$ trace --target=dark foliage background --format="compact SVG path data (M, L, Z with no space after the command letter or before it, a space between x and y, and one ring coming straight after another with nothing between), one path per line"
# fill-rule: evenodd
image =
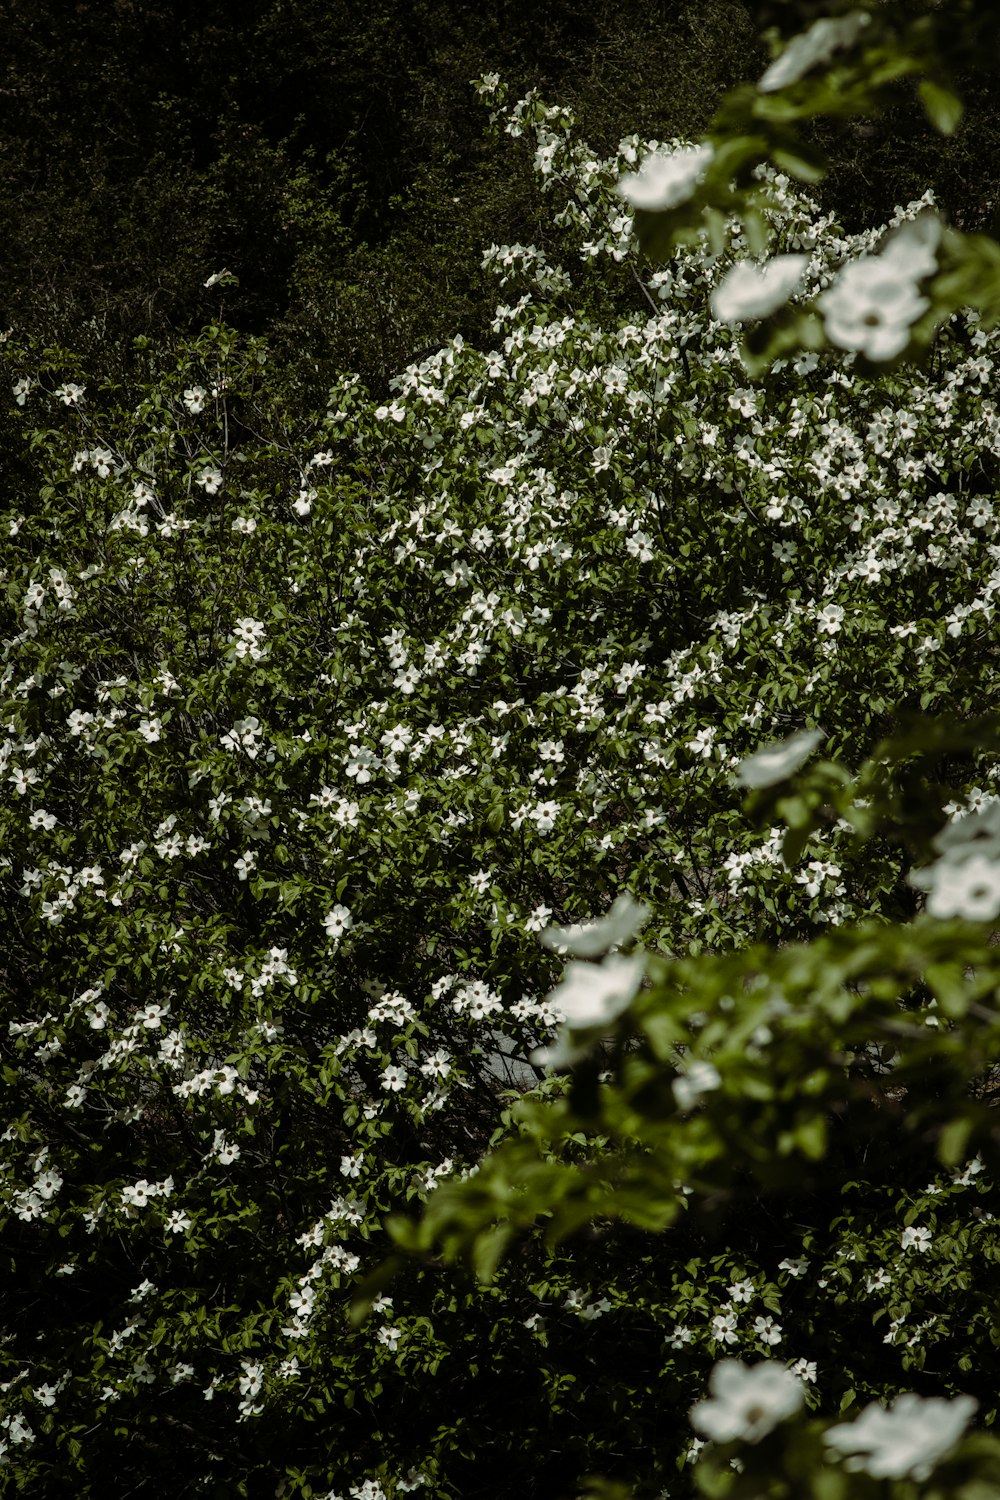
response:
M601 0L584 6L561 0L79 0L6 0L0 7L5 43L0 81L0 243L4 248L5 322L78 352L94 371L126 361L133 338L190 333L219 311L219 294L202 286L209 273L228 266L241 280L224 298L225 319L243 332L268 335L320 399L336 369L353 368L378 387L408 359L459 331L472 340L484 337L493 297L479 270L482 248L491 241L542 241L546 233L526 147L489 140L486 113L469 82L487 70L574 108L584 136L604 150L632 131L659 138L702 131L722 90L760 70L768 55L757 34L764 23L795 29L801 5L742 5L731 0ZM958 136L945 144L924 125L908 94L886 122L824 129L834 168L825 191L851 228L878 217L885 202L936 186L950 212L968 225L988 217L996 180L996 95L989 83L973 81L970 113Z

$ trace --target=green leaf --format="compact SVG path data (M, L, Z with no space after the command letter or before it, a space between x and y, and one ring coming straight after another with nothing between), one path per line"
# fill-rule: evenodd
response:
M953 1167L965 1159L970 1135L973 1128L973 1122L968 1116L962 1116L948 1122L941 1130L938 1141L938 1157L944 1166Z
M949 1019L957 1019L966 1014L972 997L961 969L955 965L931 964L925 970L926 979L934 992L941 1010Z
M811 185L820 182L826 174L827 167L825 161L799 150L779 146L772 149L772 160L779 169Z
M508 1222L503 1222L476 1236L472 1250L472 1260L475 1273L480 1282L489 1285L493 1281L497 1267L505 1249L515 1231L514 1225Z
M938 131L945 135L952 135L957 128L964 114L964 105L960 98L951 90L929 79L922 79L918 85L918 91L928 118Z
M856 1481L842 1470L829 1465L813 1472L810 1477L810 1486L811 1500L847 1500L856 1486Z
M827 1135L826 1122L823 1116L815 1115L797 1123L794 1133L795 1143L806 1157L815 1161L821 1160L825 1152Z

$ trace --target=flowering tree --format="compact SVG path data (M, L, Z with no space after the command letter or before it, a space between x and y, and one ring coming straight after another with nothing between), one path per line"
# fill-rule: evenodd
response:
M857 377L893 343L778 354L754 385L731 316L782 294L835 311L840 262L874 251L879 233L851 241L774 167L753 166L779 268L733 273L752 241L735 220L723 245L693 233L653 270L636 256L628 194L641 214L713 177L704 150L627 140L605 161L574 138L570 116L531 97L505 108L497 79L482 80L502 130L528 140L555 208L552 247L491 246L484 259L504 290L490 351L452 343L403 372L382 404L345 377L322 414L292 416L265 348L214 325L131 391L93 387L64 354L3 345L36 483L19 497L6 540L3 662L4 1146L0 1225L10 1268L2 1366L3 1459L18 1488L159 1491L168 1455L180 1494L573 1494L587 1472L650 1492L690 1485L688 1416L720 1355L770 1356L764 1374L722 1364L693 1426L714 1448L694 1469L702 1485L756 1494L775 1472L838 1496L850 1473L920 1484L951 1456L975 1400L991 1415L994 1146L989 1105L994 1047L995 725L978 722L993 696L997 416L987 395L996 336L972 313L940 326L928 366ZM884 254L913 267L945 242L930 202L897 211ZM542 1217L552 1234L499 1265L513 1231ZM957 1450L973 1482L989 1480L990 1439ZM426 1256L471 1251L481 1286ZM387 1213L397 1241L424 1254L390 1274ZM879 334L913 316L923 276ZM893 1413L832 1418L889 1395ZM496 1415L511 1387L519 1391L518 1424ZM934 1357L926 1408L909 1393Z
M418 1231L399 1223L396 1237L417 1248L440 1242L451 1255L470 1248L487 1269L515 1228L545 1216L552 1241L586 1222L620 1216L651 1227L674 1225L681 1213L740 1204L747 1183L781 1201L794 1174L797 1195L843 1180L843 1126L861 1130L865 1176L937 1160L953 1166L974 1141L992 1162L997 1140L991 1112L997 1040L995 1012L981 1001L995 992L991 925L1000 911L995 800L979 788L949 801L943 759L994 749L998 722L991 717L972 724L918 724L879 744L856 776L834 761L795 775L825 737L817 727L776 741L738 764L749 816L784 821L783 858L795 861L819 832L837 825L868 847L879 832L933 864L909 873L908 885L927 893L925 914L899 928L879 920L793 946L754 947L711 962L617 954L645 924L646 910L601 943L602 922L572 930L602 965L571 963L551 1000L562 1005L567 1026L543 1060L573 1073L569 1097L519 1109L522 1136L482 1163L474 1183L438 1190ZM799 235L764 264L738 256L709 296L712 315L725 325L760 324L743 347L746 368L773 377L797 350L796 373L811 374L825 348L845 350L861 372L898 371L904 352L941 351L941 329L964 301L983 309L976 336L987 348L994 314L996 246L945 231L929 201L811 284L817 246ZM773 184L767 157L806 177L811 163L790 151L784 124L828 107L857 112L879 96L868 74L882 64L881 81L931 68L930 22L898 39L888 18L857 11L818 22L786 47L755 88L726 102L714 137L700 146L656 144L618 189L637 211L643 243L661 261L682 243L707 243L715 258L775 239L775 199L768 189L738 187L742 170ZM902 1395L888 1412L873 1403L851 1423L791 1425L816 1366L745 1365L726 1359L712 1373L713 1400L692 1407L691 1424L714 1444L696 1475L707 1494L855 1494L858 1474L940 1494L985 1493L997 1483L999 1449L983 1438L959 1442L977 1406L974 1398ZM930 1252L935 1235L916 1223L928 1199L903 1195L902 1255ZM789 94L812 69L858 44L870 39L851 88L842 71ZM958 103L932 76L921 81L923 103L942 129L955 128ZM739 1281L711 1327L716 1342L737 1342ZM902 460L894 494L874 503L903 518L917 471ZM840 496L854 499L879 463L860 449ZM840 574L881 581L887 560L878 545ZM820 630L840 634L845 606L831 602L820 614ZM597 1075L596 1046L614 1032L613 1070ZM764 1345L782 1340L773 1318L758 1316L753 1330ZM589 1132L594 1147L583 1167L565 1147ZM866 1292L889 1288L895 1277L883 1266L863 1280ZM912 1303L889 1323L884 1343L897 1343ZM966 1185L984 1169L979 1155L951 1180ZM882 617L881 630L905 638L918 629ZM936 1323L932 1317L904 1338L912 1350ZM842 1288L863 1279L841 1262L836 1273ZM954 636L968 615L960 606L946 621ZM925 358L923 367L947 388L949 376ZM876 456L882 446L878 420L867 431ZM969 712L947 694L948 707L959 722ZM854 1238L839 1255L856 1262L860 1247ZM936 478L957 473L951 463L931 466ZM864 530L864 502L855 508L853 528ZM991 1329L982 1348L988 1363L996 1340ZM679 1323L675 1339L689 1343L693 1330ZM948 1248L969 1232L955 1224ZM907 370L909 392L926 387ZM817 891L826 871L813 860ZM858 1397L849 1386L841 1411ZM756 138L746 126L766 122Z

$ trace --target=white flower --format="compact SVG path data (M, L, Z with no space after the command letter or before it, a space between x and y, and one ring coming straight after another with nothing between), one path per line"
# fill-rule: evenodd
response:
M397 1065L388 1065L382 1072L382 1086L388 1091L399 1092L406 1086L406 1071Z
M737 1341L737 1321L736 1314L730 1309L714 1316L712 1320L711 1335L716 1341L731 1344Z
M781 1325L776 1323L771 1316L756 1316L754 1323L754 1332L758 1334L762 1341L769 1345L775 1345L780 1342L782 1331Z
M764 318L778 309L801 286L810 258L803 254L775 256L762 267L749 260L743 260L732 267L710 296L711 316L718 322L731 323Z
M141 1179L136 1184L124 1186L121 1193L122 1203L128 1206L141 1207L146 1206L151 1190L151 1185L146 1179Z
M86 388L72 382L68 382L63 384L55 390L54 394L66 406L77 404L84 394Z
M891 256L866 256L845 264L831 286L818 298L828 340L839 348L858 351L874 362L891 359L903 351L909 342L911 326L929 306L928 299L920 294L915 280L904 273Z
M204 288L210 288L221 282L224 283L235 282L236 278L227 268L212 274L204 283Z
M927 912L936 917L960 916L973 921L992 920L1000 911L1000 862L981 853L959 862L953 859L942 859L926 870L911 872L907 882L918 888L932 886L927 902Z
M387 1500L384 1489L376 1480L365 1480L361 1486L351 1486L349 1492L352 1500ZM327 1496L325 1500L341 1500L338 1496ZM398 1338L400 1330L393 1330L394 1337Z
M617 193L635 208L650 211L671 209L688 199L706 171L713 154L712 146L706 144L681 148L673 152L659 151L650 154L642 162L638 172L625 175L617 185Z
M901 1238L901 1245L903 1249L913 1248L922 1253L928 1250L932 1242L932 1237L930 1231L922 1227L908 1227L903 1230Z
M59 1174L51 1169L47 1169L37 1176L34 1183L34 1188L44 1200L48 1200L56 1194L61 1186L63 1181Z
M328 938L339 939L353 924L353 918L348 908L338 903L323 919L323 924Z
M816 21L804 32L792 38L781 54L768 68L758 82L757 88L762 92L774 92L796 82L814 67L827 61L837 50L853 45L871 18L865 11L853 11L841 17L826 17Z
M791 1373L807 1383L815 1383L817 1372L816 1362L800 1358L790 1368Z
M630 940L644 924L650 915L650 909L626 893L618 896L605 916L590 923L576 924L565 928L549 927L540 934L540 941L548 948L560 953L567 953L579 958L594 958L606 953L613 947L617 947Z
M698 731L693 739L687 743L687 748L706 759L711 755L716 731L714 727L710 726Z
M538 833L548 833L554 828L559 812L559 803L551 799L538 801L530 814L535 822Z
M910 1392L898 1397L889 1410L872 1403L853 1422L836 1426L825 1433L824 1442L838 1453L849 1455L844 1467L878 1478L896 1478L911 1477L919 1481L928 1478L938 1461L954 1447L977 1407L975 1399L967 1395L950 1400L938 1397L922 1398Z
M727 1442L737 1439L752 1443L757 1443L782 1421L800 1409L803 1403L802 1383L785 1367L775 1362L765 1361L750 1367L737 1360L726 1359L715 1365L708 1385L714 1399L698 1403L690 1410L691 1425L714 1442Z
M784 779L798 769L825 737L820 730L805 730L782 741L770 744L743 760L737 769L736 776L739 783L745 787L757 788L771 785Z
M425 1062L420 1067L421 1074L428 1077L446 1078L451 1071L451 1063L450 1054L439 1048L435 1053L431 1054Z
M1000 853L1000 802L984 800L977 808L964 813L960 812L943 828L935 836L932 841L934 848L941 854L953 860L961 860L974 853Z
M818 613L817 622L820 633L834 635L840 630L844 614L844 609L840 605L828 604Z
M190 414L198 414L203 410L207 394L204 388L199 385L185 389L183 393L183 403Z
M161 739L162 724L159 718L141 718L137 730L147 743L154 743Z
M96 1030L104 1029L110 1014L109 1008L105 1002L99 1000L92 1009L86 1012L90 1027Z
M587 1039L573 1034L608 1025L627 1008L641 984L645 968L645 954L639 953L627 958L616 955L609 956L601 966L573 961L567 965L562 983L545 997L543 1006L561 1014L566 1022L552 1045L534 1049L530 1060L539 1067L566 1068L585 1057L589 1049Z
M721 1083L721 1076L715 1066L705 1061L696 1061L690 1065L686 1072L673 1080L672 1089L679 1108L683 1110L690 1110L703 1094L718 1088Z
M200 474L196 476L195 483L201 487L210 495L216 494L223 484L223 475L215 466L209 466L202 470Z
M562 983L548 995L549 1002L562 1013L570 1029L578 1030L607 1025L626 1010L639 989L645 970L645 954L639 953L627 957L611 955L600 965L571 961L567 964Z
M977 1155L961 1170L953 1173L952 1180L956 1185L968 1186L976 1176L985 1170L981 1157Z
M915 219L905 221L887 234L880 248L880 259L885 263L889 263L900 276L914 282L933 275L938 269L937 250L942 234L941 221L933 211L925 208Z

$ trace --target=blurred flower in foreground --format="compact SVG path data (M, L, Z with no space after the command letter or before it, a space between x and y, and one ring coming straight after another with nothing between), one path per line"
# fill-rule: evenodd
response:
M542 944L560 954L567 953L579 958L594 958L622 945L636 935L650 915L650 909L626 893L618 896L605 916L590 923L577 924L566 927L548 927L539 935Z
M761 267L750 260L743 260L732 266L710 297L710 313L716 321L728 324L767 317L785 303L800 286L809 262L809 256L802 254L777 255Z
M888 235L879 254L864 255L844 265L829 288L818 299L829 341L840 349L859 351L874 362L892 359L910 343L912 326L931 304L919 290L918 282L937 271L936 248L941 236L941 222L934 213L924 213Z
M657 211L673 208L689 198L706 171L713 155L713 149L708 143L670 151L658 150L644 158L638 172L627 174L619 180L617 191L632 207L647 211Z
M888 1411L873 1402L853 1422L836 1426L825 1433L824 1441L828 1447L847 1457L845 1467L878 1479L911 1477L919 1481L928 1478L935 1466L957 1443L977 1407L976 1399L963 1395L950 1401L940 1397L922 1398L912 1392L899 1396Z
M1000 803L991 802L980 809L956 817L935 836L933 844L941 856L935 864L909 873L907 880L912 887L929 892L926 908L930 915L941 918L960 916L972 921L991 920L1000 914Z
M944 859L925 870L911 872L907 882L914 887L928 889L927 910L930 915L941 918L960 916L973 921L993 920L1000 912L1000 861L978 854L960 863Z
M759 788L774 784L784 779L798 769L824 738L824 734L818 729L802 731L785 740L768 745L742 761L735 774L740 785L750 788Z
M576 1038L571 1033L598 1029L607 1026L627 1009L641 985L645 970L645 954L641 952L627 957L612 954L600 965L571 961L566 967L563 981L546 997L551 1006L563 1014L566 1026L559 1034L554 1045L537 1049L531 1055L531 1059L537 1066L565 1067L585 1056L589 1048L585 1039Z
M870 15L864 11L856 10L839 17L824 17L816 21L804 32L792 38L781 54L768 68L757 83L758 90L765 93L777 91L798 81L815 67L828 61L836 51L853 45L863 29L870 21Z
M708 1384L712 1399L697 1403L690 1411L691 1426L714 1442L724 1443L738 1439L751 1443L758 1442L784 1420L803 1407L803 1383L781 1363L764 1361L750 1367L737 1360L727 1359L715 1365Z
M703 1094L717 1089L721 1083L721 1076L718 1070L710 1063L703 1061L694 1061L685 1072L673 1080L672 1089L679 1108L685 1111L689 1110L699 1101Z

